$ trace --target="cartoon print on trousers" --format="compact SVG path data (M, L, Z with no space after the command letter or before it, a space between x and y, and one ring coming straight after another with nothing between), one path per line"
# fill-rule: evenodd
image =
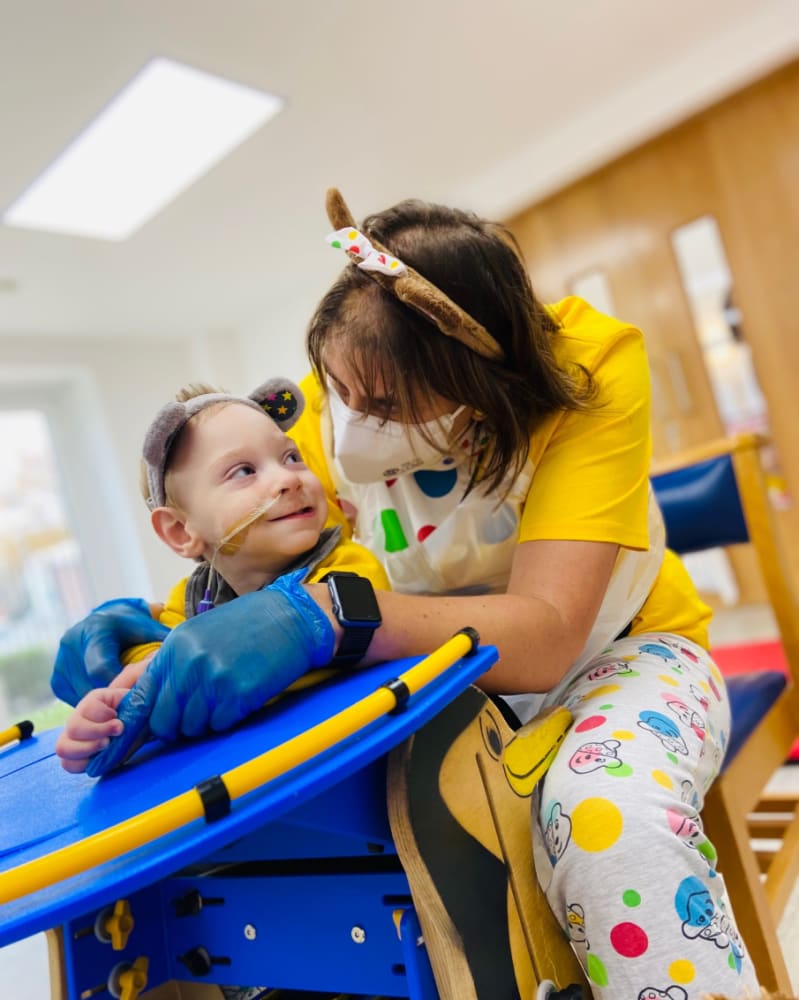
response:
M688 994L682 987L672 984L664 991L652 986L647 987L640 992L638 996L638 1000L687 1000Z
M605 663L601 663L588 673L587 678L590 681L597 681L604 680L610 677L617 676L629 677L634 676L640 676L638 672L632 669L629 663L626 659L615 659Z
M571 943L584 945L586 949L590 950L590 945L587 938L585 923L585 915L583 907L578 903L567 904L567 933Z
M547 821L543 831L544 842L553 867L564 853L571 837L571 819L562 809L561 803L556 801L551 807Z
M660 643L644 643L638 647L639 653L652 655L661 658L665 661L678 661L675 654L666 644Z
M700 715L686 704L682 699L664 694L663 696L667 706L677 717L684 725L692 729L697 738L701 740L705 740L705 725Z
M718 948L724 950L729 949L738 972L741 968L741 960L744 954L743 942L727 914L717 908L709 891L699 879L694 876L689 876L680 883L675 898L675 908L682 922L682 932L685 937L691 939L699 939L711 942Z
M703 765L703 772L705 776L702 782L702 789L705 793L720 770L724 757L726 742L726 737L724 733L721 733L718 742L706 741L702 743L699 760L704 762L704 758L709 757L710 763L706 766Z
M684 756L688 756L688 749L675 723L661 713L650 710L646 710L639 713L638 726L658 738L667 751L679 753Z
M618 757L617 748L621 745L619 740L612 739L601 742L589 742L581 745L572 755L569 761L569 768L576 773L583 774L602 769L612 769L621 767L624 762Z
M689 686L690 693L699 705L703 712L707 713L710 703L708 696L692 683Z
M693 819L672 808L667 808L666 813L669 825L672 831L687 847L697 850L705 859L712 868L717 858L717 854L712 842L708 839L700 825Z
M699 656L691 649L685 646L685 644L678 639L663 636L660 641L686 658L694 663L699 663Z
M698 792L696 788L690 779L683 779L681 782L681 793L680 795L681 801L689 806L695 811L699 811L700 800Z

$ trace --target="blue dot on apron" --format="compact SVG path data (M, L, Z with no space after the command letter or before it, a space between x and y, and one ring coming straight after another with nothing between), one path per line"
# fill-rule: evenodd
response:
M482 541L488 544L499 544L513 535L517 529L518 518L514 509L509 504L504 504L499 510L493 513L484 523L481 530Z
M457 481L457 469L449 469L444 471L424 470L413 473L413 477L422 493L430 498L439 498L445 496L453 490Z

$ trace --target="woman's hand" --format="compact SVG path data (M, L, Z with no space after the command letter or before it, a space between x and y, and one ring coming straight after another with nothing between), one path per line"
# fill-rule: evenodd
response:
M94 758L87 770L90 775L102 775L120 764L147 732L154 738L172 742L181 736L194 737L209 731L224 731L258 709L310 669L328 664L334 652L334 631L325 613L308 595L300 582L308 571L304 569L282 576L267 588L244 596L186 621L171 632L145 672L120 705L118 716L125 730Z
M121 670L120 656L123 651L135 645L164 641L170 630L153 618L150 607L145 601L137 599L119 599L106 602L93 610L87 617L70 628L61 639L51 678L51 688L58 698L74 706L93 688L109 686Z

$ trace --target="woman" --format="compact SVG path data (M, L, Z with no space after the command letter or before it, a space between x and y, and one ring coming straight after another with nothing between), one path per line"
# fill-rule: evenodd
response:
M648 481L650 396L647 360L641 332L573 298L546 308L535 299L517 244L504 228L455 210L411 200L371 217L357 230L337 192L331 192L327 208L336 231L328 240L348 253L351 261L316 310L307 338L313 373L302 386L310 405L293 432L306 461L323 481L337 520L384 561L394 592L377 595L382 625L361 628L362 663L427 653L467 623L500 650L500 661L479 681L485 691L510 696L525 717L541 706L568 705L575 721L544 782L535 829L537 872L556 917L568 931L596 997L696 995L721 989L734 996L756 988L754 971L738 934L699 814L705 791L720 767L729 728L729 709L722 679L708 654L708 614L677 557L664 548L663 524ZM295 628L308 595L325 613L340 640L351 644L325 584L299 586L298 600L266 590L243 597L171 634L142 681L139 701L126 720L132 732L147 717L154 733L169 740L181 732L183 698L198 687L210 698L235 700L245 684L235 666L258 653L262 678L271 635L262 608L276 608ZM136 604L107 607L66 636L55 675L92 685L91 669L113 673L116 664L105 652L83 668L100 642L145 641L149 627ZM313 659L314 629L309 623L301 658ZM250 672L246 696L262 682Z

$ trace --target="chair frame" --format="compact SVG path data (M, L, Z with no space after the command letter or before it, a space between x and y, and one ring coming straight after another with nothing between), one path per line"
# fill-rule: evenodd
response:
M799 874L799 804L785 797L763 796L766 783L784 762L799 731L799 612L760 462L760 452L768 440L760 434L743 434L698 446L653 465L651 474L654 481L660 476L723 456L730 455L748 532L779 631L779 635L789 667L786 687L706 795L703 816L706 832L717 849L738 925L755 966L762 987L791 995L792 987L777 935L777 925ZM764 836L764 829L780 835L781 846L768 860L759 859L750 838ZM757 813L776 812L776 805L789 812L787 818L768 829L765 818L756 819Z

